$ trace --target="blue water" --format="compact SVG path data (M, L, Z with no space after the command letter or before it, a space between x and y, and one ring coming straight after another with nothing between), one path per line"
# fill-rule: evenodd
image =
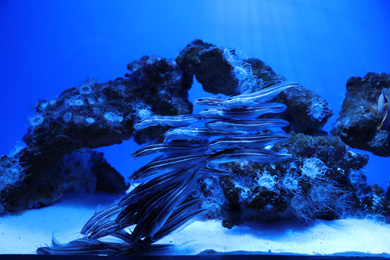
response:
M319 94L327 100L335 114L324 128L329 131L335 121L344 97L346 80L352 76L363 76L368 72L390 72L390 15L390 2L385 0L368 1L356 0L209 0L167 0L163 1L143 0L120 1L44 0L36 1L14 0L0 0L0 122L0 154L7 154L27 132L28 126L26 116L33 114L34 104L39 100L58 96L62 91L78 85L87 78L96 79L103 82L123 76L127 71L126 64L145 55L173 58L190 42L196 38L223 47L240 49L246 56L261 59L278 73ZM131 140L119 145L98 149L104 151L109 162L126 177L143 161L134 161L128 154L137 148ZM371 156L367 169L369 183L377 183L386 189L390 180L388 165L390 159ZM200 84L195 84L190 93L190 99L199 94Z

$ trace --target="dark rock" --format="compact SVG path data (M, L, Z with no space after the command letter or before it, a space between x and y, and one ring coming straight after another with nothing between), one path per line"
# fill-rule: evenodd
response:
M227 220L222 220L222 226L226 228L230 229L234 227L234 225L231 221Z
M129 185L125 185L124 177L111 166L103 157L103 153L94 153L94 161L91 166L91 171L94 175L96 179L96 188L95 186L96 191L100 191L110 193L124 193L127 189Z
M14 184L8 184L9 189L2 194L3 212L35 208L49 205L61 198L65 192L69 191L93 193L99 191L114 193L124 193L128 187L125 183L123 177L113 168L108 163L103 157L103 154L89 149L74 150L71 155L67 155L54 167L25 177L22 181L20 180Z
M370 111L370 106L377 110L378 99L382 90L390 97L390 75L383 73L376 74L374 73L368 73L363 79L360 77L353 77L348 80L347 85L347 90L343 104L332 133L337 135L347 144L352 147L369 151L380 156L390 156L390 141L389 130L384 129L377 130L381 117Z
M253 75L259 80L257 86L256 90L261 87L267 87L281 82L286 81L286 78L280 75L275 73L270 66L266 65L264 62L259 59L255 58L244 59L244 61L251 65Z
M221 93L229 96L239 94L257 85L262 86L269 86L284 81L284 77L277 74L261 60L253 58L249 59L241 59L235 50L223 49L212 44L206 43L200 40L194 40L182 50L176 60L179 66L187 73L191 75L195 75L197 80L202 84L204 90L210 93L217 94Z
M188 74L195 75L197 79L202 85L205 91L215 94L221 93L227 95L235 95L240 94L249 88L256 90L276 84L286 80L283 76L277 74L261 60L255 58L245 59L240 59L234 50L225 50L199 40L195 40L188 45L180 53L176 60L180 67ZM300 86L294 89L288 89L273 100L288 105L288 110L282 114L277 116L288 120L291 124L287 130L291 129L296 132L311 133L320 131L327 121L333 114L325 100L315 93Z
M312 133L320 131L327 121L333 114L329 107L329 104L317 94L301 86L288 89L279 94L273 101L285 104L289 108L283 113L271 116L276 117L281 117L290 122L290 126L286 130L288 131L293 130L294 132L305 133ZM283 76L276 74L272 69L259 59L252 58L252 59L245 60L251 65L253 73L259 81L255 90L277 84L286 80Z
M200 40L194 40L184 48L176 59L177 64L188 74L196 76L197 81L201 83L205 91L215 94L222 93L228 95L235 95L241 93L238 80L233 73L234 68L232 64L228 61L223 49L219 48L212 44L205 43Z
M389 186L386 192L386 198L389 202L390 200L390 186Z
M281 117L290 122L290 126L286 129L287 131L292 130L295 132L312 134L320 131L327 121L333 114L329 107L329 103L317 94L300 86L297 87L288 89L279 94L273 101L286 104L287 106L287 110L279 115Z
M119 173L107 162L102 153L94 151L88 148L83 148L78 150L73 151L71 155L66 155L59 163L56 170L60 172L63 177L63 183L70 183L68 184L64 184L66 192L68 190L79 192L84 192L93 193L96 191L112 193L123 193L127 190L128 186L125 182L123 176Z
M123 178L97 154L91 156L95 159L89 171L73 171L81 164L75 160L69 162L72 167L64 167L64 162L72 152L85 147L94 148L119 143L133 136L133 123L144 119L153 114L167 115L188 114L192 112L192 105L187 98L194 74L207 92L233 95L241 93L249 88L255 90L285 81L284 77L277 74L260 59L241 59L234 50L225 50L196 39L182 51L176 60L147 56L128 64L129 73L125 77L104 83L87 82L81 86L64 91L58 98L39 102L36 106L36 115L29 119L31 125L28 133L23 139L28 145L19 151L16 156L2 157L0 191L5 209L12 210L47 205L58 199L67 190L122 192L126 187ZM313 191L328 188L322 192L330 198L326 205L334 209L337 199L342 198L346 201L361 205L361 194L368 194L365 175L361 168L367 163L368 157L348 151L348 147L337 137L319 136L319 132L332 113L327 102L314 93L300 86L285 91L272 101L286 104L288 108L284 113L269 117L284 117L291 125L286 129L307 134L293 134L289 142L274 148L286 151L294 155L291 161L279 164L232 164L227 166L233 175L222 178L207 176L199 180L197 193L206 198L205 205L210 210L207 217L225 219L235 224L240 223L241 215L253 211L264 220L294 217L305 219L320 217L326 219L336 218L341 211L320 208L321 196ZM134 140L139 143L161 141L162 135L168 128L152 127L134 134ZM373 139L376 145L389 139L381 130ZM360 92L352 87L350 91L358 97ZM347 196L348 192L356 193L361 192L359 196ZM355 86L359 80L354 78L349 85ZM374 81L375 76L371 75L366 80ZM381 79L379 85L388 81ZM373 93L372 100L378 99ZM24 169L20 165L29 166ZM366 134L365 129L360 134ZM310 167L317 170L310 171Z
M121 78L105 83L100 83L89 81L76 88L69 89L60 94L58 98L40 101L36 106L36 114L29 118L30 127L23 139L27 146L18 152L18 160L26 169L5 182L4 188L0 189L2 202L6 204L5 208L11 210L35 207L49 204L61 197L64 191L63 184L64 179L55 174L48 176L47 171L58 166L58 162L66 155L73 151L84 147L93 148L118 144L133 137L133 123L154 114L168 115L187 114L192 112L192 105L188 100L188 91L192 83L192 78L181 70L174 60L156 57L145 57L133 62L128 65L130 72L126 74L127 78ZM116 171L107 165L103 167L100 163L96 169L107 169L96 176L98 188L110 192L123 192L124 180L120 178ZM160 128L157 127L145 133L141 132L133 139L140 143L158 138L162 138ZM84 182L86 191L91 191L93 185L88 182ZM0 171L8 172L16 167L5 167ZM113 183L99 183L99 179L103 182L114 181ZM16 190L14 184L21 181Z
M369 212L379 212L387 222L389 219L387 201L384 192L367 186L365 172L361 169L368 163L368 156L350 152L348 147L336 136L313 136L301 134L292 134L289 141L281 145L276 145L274 149L292 154L292 159L286 162L265 164L251 163L246 164L238 163L225 164L226 168L232 175L221 178L220 184L226 198L230 205L240 210L233 213L226 209L226 204L220 204L220 219L228 220L233 218L237 219L238 212L242 220L255 220L268 221L282 219L298 218L307 221L318 218L327 220L339 218L348 215L355 215L359 212L364 215L368 213L367 204L373 209ZM202 193L207 201L213 201L213 193ZM209 182L209 176L204 176L201 182Z

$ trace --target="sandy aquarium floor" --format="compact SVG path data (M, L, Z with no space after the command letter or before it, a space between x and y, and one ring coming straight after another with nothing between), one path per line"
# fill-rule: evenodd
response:
M170 244L174 245L171 249L164 251L164 254L173 255L194 255L202 252L237 253L263 254L286 253L318 255L338 254L345 255L362 255L370 254L390 257L390 225L369 220L349 219L329 221L320 220L309 225L281 222L275 222L263 224L251 224L236 226L229 230L222 227L220 221L194 221L180 230L162 239L159 243ZM35 254L36 248L51 243L52 236L63 243L80 237L79 232L84 224L94 213L96 209L100 210L118 198L114 196L102 195L69 194L57 204L37 210L30 210L16 214L7 215L0 217L0 254Z

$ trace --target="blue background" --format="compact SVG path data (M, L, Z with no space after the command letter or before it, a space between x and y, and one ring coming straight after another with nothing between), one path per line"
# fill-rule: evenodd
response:
M27 132L28 124L26 118L34 113L33 106L38 100L56 97L64 90L78 85L87 78L96 79L103 82L123 76L126 72L126 64L145 55L173 58L191 41L198 38L225 48L237 48L247 56L259 58L272 67L274 71L318 93L328 101L335 114L324 128L329 131L335 121L344 97L346 80L352 76L363 76L368 72L390 72L390 1L368 0L182 0L153 1L149 0L110 1L96 0L34 0L0 0L0 144L0 154L7 154ZM99 149L105 152L107 160L124 175L128 175L143 162L134 160L129 155L136 147L132 141L127 141L122 144ZM390 179L389 158L371 157L367 168L369 183L378 183L386 189ZM194 84L189 95L191 100L202 94L199 84Z

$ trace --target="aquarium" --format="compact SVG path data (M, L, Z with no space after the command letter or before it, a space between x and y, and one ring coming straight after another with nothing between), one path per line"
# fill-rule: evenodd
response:
M247 255L263 256L390 257L390 124L389 101L390 96L389 1L234 0L100 1L5 1L0 2L1 61L0 66L1 97L0 216L0 256L19 255L162 256L213 257Z

